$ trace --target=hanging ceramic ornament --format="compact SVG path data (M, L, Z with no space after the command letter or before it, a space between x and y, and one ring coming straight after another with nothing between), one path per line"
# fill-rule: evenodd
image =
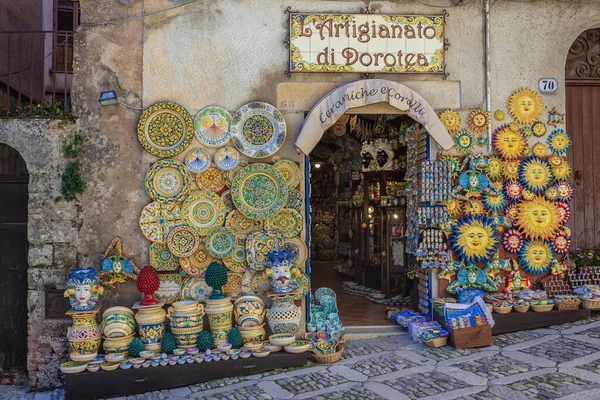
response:
M517 181L506 181L503 186L503 190L507 199L511 201L516 202L523 200L523 187L521 183Z
M523 200L525 200L529 201L534 199L536 195L535 193L530 190L526 189L524 189L523 192Z
M205 146L211 148L218 148L228 143L231 139L229 131L231 122L231 116L228 111L220 107L211 106L200 110L194 120L194 127L197 139Z
M169 159L159 161L153 164L147 172L145 178L145 184L146 190L150 198L161 203L179 203L189 194L192 179L191 174L187 168L179 161Z
M557 207L554 203L539 196L530 201L523 201L518 206L518 216L516 220L516 225L524 234L529 239L544 240L548 240L556 234L561 222Z
M468 200L463 202L463 211L465 215L472 216L481 216L486 215L487 211L482 200L479 198L469 198Z
M561 129L556 129L548 136L547 140L548 146L550 150L553 154L562 155L566 154L571 145L571 140L568 134Z
M442 123L446 129L449 133L454 133L459 131L461 122L461 118L459 113L450 109L446 109L440 113L439 117Z
M505 118L505 112L502 110L499 109L494 112L494 116L495 120L500 122L504 120Z
M572 170L571 166L569 162L565 160L563 163L557 166L552 166L552 172L554 176L554 178L558 181L564 181L568 180L572 172Z
M498 284L490 280L486 273L473 264L468 265L460 268L459 267L456 280L451 283L447 286L446 291L451 294L455 294L464 289L482 289L490 292L494 292L498 290Z
M178 205L170 203L169 204L165 204L157 202L153 202L144 207L139 220L139 225L144 236L152 242L165 243L167 234L171 229L178 225L182 224L181 214Z
M533 135L532 129L531 125L526 125L522 127L522 131L525 137L528 138L532 137Z
M547 242L535 240L526 240L519 253L519 263L526 271L533 275L539 275L549 271L555 256L550 246Z
M122 244L122 239L119 237L115 237L109 245L103 255L102 270L98 275L99 282L105 286L112 286L116 291L117 287L117 283L124 283L128 279L137 279L135 274L140 272L133 261L123 255ZM109 256L112 251L114 254Z
M507 206L504 211L505 212L505 216L507 217L511 224L515 224L518 217L518 213L519 213L518 209L518 205L519 204L515 203Z
M553 203L556 205L558 209L558 213L561 219L561 224L567 224L571 216L570 207L568 203L565 203L557 201Z
M455 198L452 198L446 202L446 207L448 211L448 215L453 218L457 217L460 214L462 207L460 200Z
M543 193L549 186L553 180L552 172L550 167L546 160L533 156L524 160L520 165L519 174L520 182L523 184L524 188L534 193L539 194Z
M299 185L301 178L301 173L300 169L296 163L290 160L279 160L273 165L283 176L289 189L294 189Z
M214 163L219 170L226 171L230 171L234 169L239 165L240 161L240 153L233 147L229 146L225 146L217 150L214 155Z
M495 156L490 156L489 161L486 169L486 173L488 177L492 180L496 180L501 178L502 174L502 170L503 162L499 157Z
M558 198L558 191L556 187L557 186L550 186L550 187L546 189L544 193L544 197L548 200L553 202L557 200Z
M191 117L185 108L173 102L166 101L156 103L144 110L138 122L137 131L138 140L144 149L151 154L161 158L173 157L184 151L189 145L193 138L193 126Z
M543 158L547 156L548 154L548 148L546 144L542 143L537 143L535 144L534 144L531 150L532 154L536 157Z
M503 166L502 171L504 177L508 180L517 180L519 177L519 171L521 163L521 159L517 159L513 160L506 160L503 162Z
M186 153L184 161L185 166L193 173L200 173L205 171L211 165L209 156L204 150L199 147L194 147Z
M564 124L565 122L565 114L561 114L556 107L553 107L548 113L548 120L547 124L552 126L557 127L558 124Z
M566 255L569 250L571 246L571 241L565 234L559 233L552 239L550 243L553 250L555 254L560 255Z
M450 155L442 155L437 159L441 162L446 162L450 164L451 165L451 169L452 177L454 178L458 177L459 174L461 169L461 162L458 157L457 157Z
M536 121L532 123L531 128L531 132L533 136L538 137L542 137L546 134L547 130L547 128L545 124L540 121Z
M199 189L200 189L216 193L222 190L225 186L224 173L218 168L211 164L209 168L203 172L196 175L196 183Z
M462 131L455 134L454 138L454 142L457 150L464 154L468 154L471 153L475 144L475 140L471 132L467 131Z
M483 262L491 258L498 248L498 239L496 235L493 220L487 217L473 217L470 216L459 219L453 227L453 231L451 237L451 245L459 259L469 263L474 263Z
M500 126L494 131L492 141L493 148L502 159L507 160L513 160L523 156L525 152L528 148L526 139L522 131L515 125L505 125Z
M262 158L267 157L277 152L283 144L285 140L287 130L285 121L280 111L276 108L268 103L254 102L242 106L234 115L232 119L231 134L234 144L241 153L249 157L258 158Z
M502 243L505 250L510 253L514 254L518 254L521 249L524 242L524 238L520 231L516 229L507 229L502 235Z
M509 98L508 105L509 112L515 121L516 121L520 124L529 125L538 120L544 107L540 94L528 88L521 88L514 91Z
M493 212L498 212L504 207L505 203L505 197L503 191L498 189L497 194L488 193L484 193L483 198L483 203L487 209Z
M573 196L574 188L572 184L568 181L563 181L565 182L559 182L555 185L558 191L558 201L563 202L569 202L572 200Z
M220 197L214 193L203 190L197 190L191 192L181 205L181 212L183 220L187 225L195 228L201 236L205 236L209 230L214 227L223 225L226 214L226 207Z
M170 252L166 244L160 243L151 243L149 247L150 265L157 271L176 271L179 267L179 259L174 255Z
M487 131L490 125L491 121L490 113L482 109L478 108L479 109L472 110L469 114L467 120L468 125L474 132L479 133Z
M180 225L170 230L167 236L166 243L170 252L176 256L181 258L190 257L198 250L201 243L201 239L200 236L196 230L190 226L184 225Z

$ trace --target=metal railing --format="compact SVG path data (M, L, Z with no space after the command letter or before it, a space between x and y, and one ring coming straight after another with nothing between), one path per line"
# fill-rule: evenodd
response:
M0 31L0 118L67 118L71 116L71 102L70 97L73 67L73 31Z

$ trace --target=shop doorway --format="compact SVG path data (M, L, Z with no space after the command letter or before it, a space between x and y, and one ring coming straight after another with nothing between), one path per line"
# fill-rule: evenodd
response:
M0 349L0 384L25 384L26 374L27 346L27 264L28 244L27 230L28 186L29 179L26 163L17 151L6 145L0 143L0 267L2 274L0 281Z
M600 248L600 160L597 156L600 146L598 139L600 135L600 29L592 29L584 32L576 39L569 51L566 64L566 128L572 139L572 146L568 153L568 158L573 167L572 182L575 186L574 199L572 203L572 217L570 223L573 234L573 248L594 249Z

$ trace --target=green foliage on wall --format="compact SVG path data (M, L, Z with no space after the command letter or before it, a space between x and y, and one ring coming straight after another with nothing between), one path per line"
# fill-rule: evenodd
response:
M86 184L81 175L78 161L69 161L61 178L61 196L54 200L59 201L71 201L76 200L77 196L85 191Z

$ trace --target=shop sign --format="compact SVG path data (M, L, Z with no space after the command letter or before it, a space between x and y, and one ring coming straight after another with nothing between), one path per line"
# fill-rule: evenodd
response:
M372 73L445 73L445 33L444 29L445 19L443 15L431 16L405 15L290 13L290 72L349 72Z

